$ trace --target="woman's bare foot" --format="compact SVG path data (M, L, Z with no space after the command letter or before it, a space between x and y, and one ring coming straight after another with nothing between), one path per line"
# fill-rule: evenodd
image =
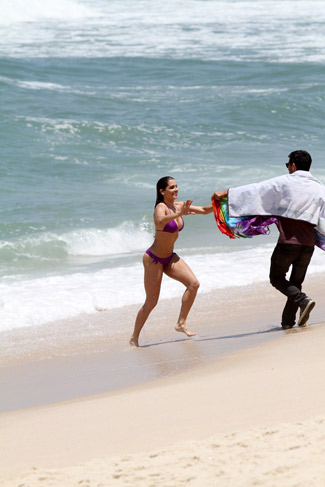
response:
M175 327L175 329L176 331L185 333L188 337L191 337L196 335L196 333L190 332L185 324L177 324Z
M132 336L129 342L129 343L132 348L136 348L139 347L138 339L136 339L136 338Z

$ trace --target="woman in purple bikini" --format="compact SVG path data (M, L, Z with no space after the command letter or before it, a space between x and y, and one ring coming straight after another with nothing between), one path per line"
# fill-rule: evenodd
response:
M173 251L175 242L184 226L183 215L196 214L206 215L214 211L211 205L203 207L192 205L192 199L185 202L177 201L178 189L174 178L168 176L160 179L157 183L157 196L154 214L154 220L156 232L154 241L152 245L143 256L144 274L144 283L146 295L145 303L140 309L136 318L133 334L130 340L130 346L139 347L138 341L140 333L150 313L156 305L159 297L163 273L180 282L186 287L182 300L182 304L175 330L184 333L190 337L196 334L189 331L186 325L186 320L199 288L199 282L188 265Z

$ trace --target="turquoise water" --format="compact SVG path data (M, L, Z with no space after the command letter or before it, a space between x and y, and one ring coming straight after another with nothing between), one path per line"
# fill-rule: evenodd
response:
M313 156L312 174L325 182L324 154L325 82L325 7L323 1L227 1L207 0L151 1L111 0L82 1L14 0L10 3L0 0L1 17L0 22L1 185L0 302L1 329L37 325L60 318L140 302L143 298L141 254L152 243L152 218L156 180L169 174L177 179L181 199L192 198L196 204L207 204L213 191L283 174L289 151L304 148ZM190 264L201 281L201 292L225 286L267 279L269 255L277 235L272 229L271 236L233 242L220 235L211 217L187 217L184 230L177 243L177 250ZM311 272L325 272L324 255L316 252ZM165 282L162 297L182 292L177 283ZM213 275L224 275L221 283Z

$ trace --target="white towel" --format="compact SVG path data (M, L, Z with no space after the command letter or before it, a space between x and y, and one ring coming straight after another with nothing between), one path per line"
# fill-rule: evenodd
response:
M298 170L291 174L281 176L257 183L254 183L234 188L228 189L228 195L229 217L237 217L261 215L271 215L306 221L314 225L316 230L325 236L325 186L308 171Z

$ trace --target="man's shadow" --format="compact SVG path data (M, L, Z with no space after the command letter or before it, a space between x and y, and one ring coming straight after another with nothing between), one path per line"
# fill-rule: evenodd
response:
M178 339L158 342L144 345L140 346L140 348L147 348L155 346L164 345L180 342L191 341L199 342L210 341L216 341L234 339L249 337L250 336L266 334L278 332L285 332L279 327L273 327L266 330L260 330L252 332L246 333L234 334L221 336L203 337L202 338L196 337L189 337ZM297 332L301 330L296 329L291 329L286 331L293 332Z

